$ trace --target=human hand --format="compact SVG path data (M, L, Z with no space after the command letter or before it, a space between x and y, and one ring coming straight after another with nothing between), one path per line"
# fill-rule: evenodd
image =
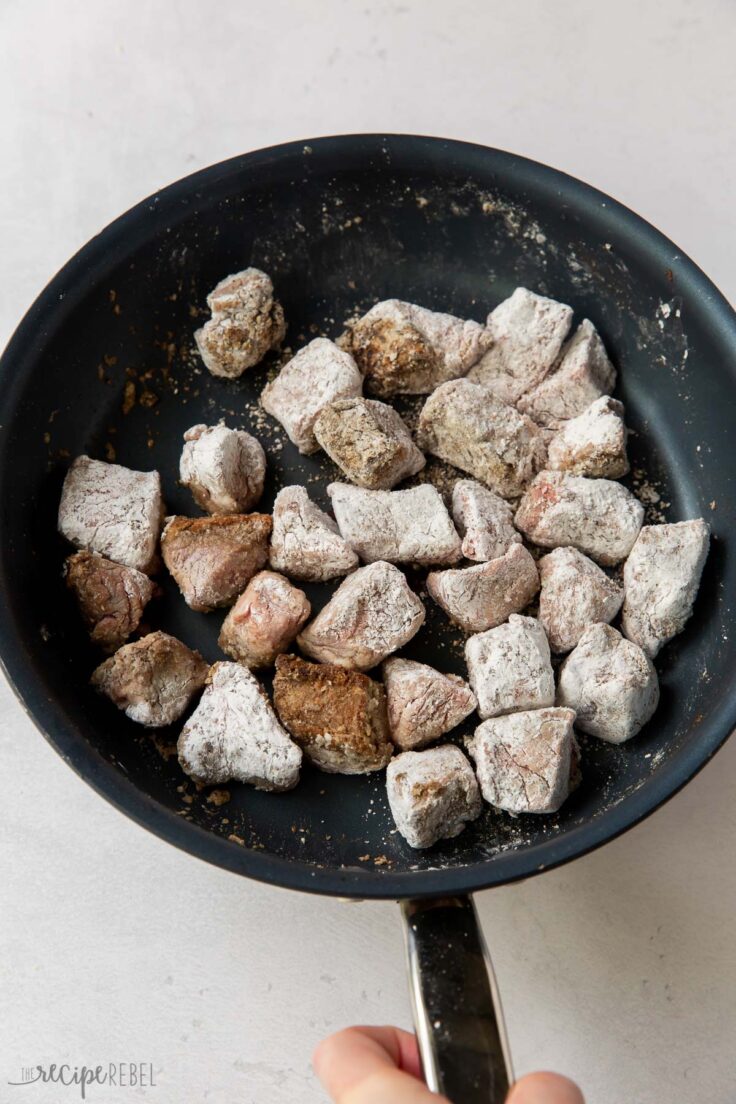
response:
M350 1027L330 1036L317 1045L313 1058L313 1064L316 1072L335 1104L448 1104L445 1098L429 1090L423 1081L416 1039L412 1034L393 1027ZM505 1104L584 1104L582 1094L575 1084L564 1077L551 1073L535 1073L524 1077L513 1086Z

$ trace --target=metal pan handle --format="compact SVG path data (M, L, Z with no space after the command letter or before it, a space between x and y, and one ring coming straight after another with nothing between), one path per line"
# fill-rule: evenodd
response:
M415 1027L426 1081L431 1090L442 1093L454 1104L503 1104L513 1079L511 1063L501 1008L491 962L471 898L461 896L448 898L404 901L402 907Z

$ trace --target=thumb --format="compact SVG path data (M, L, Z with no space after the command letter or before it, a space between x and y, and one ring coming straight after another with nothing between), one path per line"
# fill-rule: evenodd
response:
M390 1027L363 1027L346 1028L322 1041L314 1053L313 1064L316 1072L335 1104L448 1104L447 1100L430 1091L423 1082L416 1041L413 1035Z
M579 1088L567 1078L557 1074L546 1072L529 1074L521 1079L513 1086L507 1100L507 1104L585 1104L583 1096Z

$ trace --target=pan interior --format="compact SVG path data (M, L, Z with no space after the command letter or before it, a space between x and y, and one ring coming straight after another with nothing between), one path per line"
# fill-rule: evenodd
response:
M571 839L620 810L697 747L703 730L732 709L725 675L736 659L729 626L735 567L725 552L734 494L732 453L733 365L706 303L657 250L586 188L506 155L426 139L338 139L284 148L228 163L165 192L129 214L62 274L6 362L1 472L5 617L23 643L5 662L33 673L37 698L24 691L30 709L53 708L52 739L63 729L75 763L92 748L99 756L86 772L105 791L110 770L178 819L182 844L199 851L197 827L222 841L208 856L236 869L247 869L244 854L290 860L290 869L343 871L351 893L372 892L409 871L479 866L476 883L497 881L496 866L511 850L531 872L540 843ZM325 485L338 473L323 456L302 458L258 405L259 392L277 364L274 357L234 382L212 378L193 351L193 331L206 315L205 295L222 276L251 264L270 272L289 324L287 344L294 351L315 335L338 336L346 320L381 298L395 297L480 320L519 284L567 302L598 327L619 370L618 396L625 402L631 430L632 484L646 501L650 520L679 520L703 514L713 525L715 538L695 614L685 631L659 658L662 705L638 738L619 748L583 737L583 783L557 816L512 818L489 809L456 840L416 853L394 832L381 774L354 778L325 775L307 766L297 790L272 796L238 785L199 790L180 773L175 754L176 729L150 736L86 687L97 661L59 577L67 547L54 534L58 496L69 458L83 452L139 469L159 468L169 513L197 513L188 492L176 482L183 431L195 423L219 421L251 430L263 443L270 463L262 509L270 510L276 491L286 484L301 483L326 507ZM169 579L163 578L164 596L149 607L149 624L172 632L214 662L222 615L190 612ZM403 653L463 675L462 637L427 599L428 624ZM307 587L317 609L334 587ZM429 476L441 484L448 472L433 464ZM408 400L403 407L410 419L420 404Z

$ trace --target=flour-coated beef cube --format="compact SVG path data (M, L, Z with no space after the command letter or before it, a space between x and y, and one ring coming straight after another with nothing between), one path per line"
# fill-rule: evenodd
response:
M659 686L656 672L649 658L642 649L609 625L597 624L588 628L561 667L558 682L557 703L575 709L577 728L610 743L620 744L636 735L653 714L659 701Z
M604 565L615 565L628 556L640 531L644 516L644 508L634 495L619 483L604 479L591 479L562 472L545 471L538 475L522 498L515 516L515 524L529 540L545 548L574 547Z
M470 682L478 701L478 713L483 719L512 712L541 708L554 705L555 686L548 641L543 627L537 619L512 614L507 622L487 631L472 636L466 641L465 653Z
M281 423L290 439L302 453L309 454L318 450L319 446L313 430L320 412L337 399L360 396L362 389L362 377L351 355L328 339L315 338L282 367L275 379L266 385L261 395L261 406Z
M680 632L691 615L709 546L710 526L701 518L678 523L647 526L642 529L624 566L624 600L622 625L625 635L642 647L649 657L654 657L663 645Z
M485 720L476 730L474 736L467 741L468 750L475 763L476 772L483 797L490 805L513 814L545 814L557 812L570 792L574 747L573 723L576 715L572 709L552 707L510 714Z
M413 563L421 565L456 563L461 557L461 541L441 496L435 487L430 484L394 491L372 491L341 483L333 483L326 487L341 534L364 562L383 560L393 563Z
M503 556L470 567L431 572L427 577L427 589L430 596L448 615L452 621L468 632L479 632L492 628L506 620L511 613L517 613L530 603L539 588L539 576L533 557L523 545L514 543Z
M455 675L443 673L426 664L402 658L392 657L383 662L383 676L388 702L388 715L392 741L403 750L415 749L433 742L462 722L476 708L476 699L465 680Z
M252 673L236 662L217 662L211 669L206 689L198 706L184 727L178 741L178 757L183 771L199 784L216 785L233 780L252 785L257 789L267 791L284 791L293 788L299 780L302 753L278 721L263 688Z
M197 504L208 513L215 515L247 512L255 506L262 495L266 470L266 460L264 451L257 439L244 431L231 429L223 425L209 426L198 423L183 434L185 442L180 461L180 480L191 492Z
M412 848L427 849L439 840L454 838L463 831L467 823L477 818L483 809L477 782L470 764L460 749L452 744L419 751L406 751L396 757L389 763L386 779L388 801L398 830Z
M544 427L558 428L570 419L579 416L597 399L612 392L616 381L616 373L597 330L589 320L583 320L573 336L562 349L559 361L547 377L518 400L518 409Z
M539 603L539 619L545 627L552 651L563 654L575 647L586 628L595 623L608 623L617 615L623 600L623 588L590 559L574 548L561 546L538 560L541 583Z
M569 306L518 287L512 295L490 313L487 320L487 330L492 342L491 347L470 371L469 378L493 391L504 402L515 404L523 394L543 380L554 365L570 328L573 312Z
M324 663L366 670L374 666L408 642L418 631L425 619L425 612L422 602L410 588L402 572L390 563L379 561L357 570L344 580L328 603L298 636L297 643L305 654Z
M272 281L267 274L256 268L251 267L228 276L219 282L206 299L212 316L194 335L198 350L206 367L213 375L228 378L236 378L261 361L268 351L279 347L285 335L286 328L282 306L274 297Z
M61 534L78 548L96 552L114 561L148 574L158 566L156 549L164 513L160 477L158 471L138 472L125 467L80 456L71 465L64 481L58 516L58 527Z
M630 470L627 455L627 432L623 418L624 409L621 402L604 395L589 406L582 414L566 422L548 443L548 468L583 476L617 479L625 475Z
M339 533L337 523L310 499L306 490L300 486L289 486L282 489L276 497L273 510L273 526L269 556L272 568L294 579L315 582L324 582L349 573L359 566L358 556Z

